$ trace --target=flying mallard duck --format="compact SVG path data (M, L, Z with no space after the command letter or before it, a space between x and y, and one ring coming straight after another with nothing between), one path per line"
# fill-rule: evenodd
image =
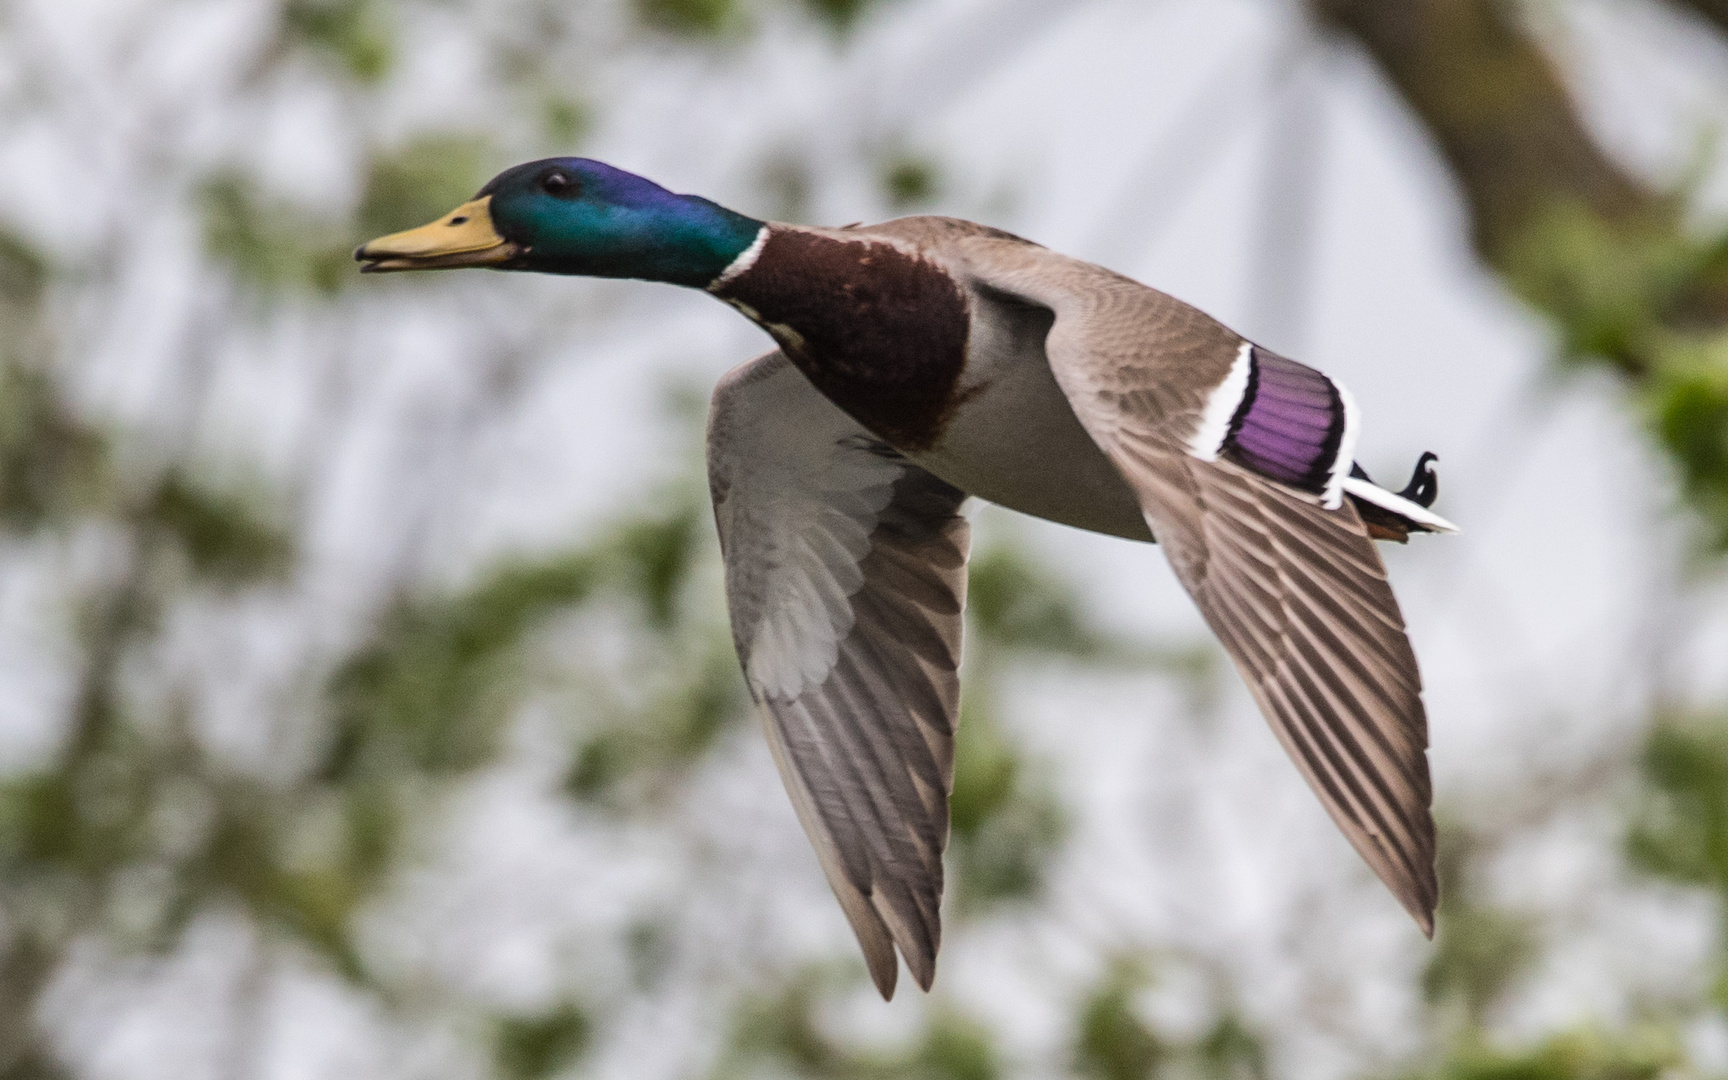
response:
M714 394L708 437L709 470L735 644L785 785L885 999L896 987L896 945L921 988L930 988L938 949L969 532L959 507L969 495L1078 528L1162 545L1173 569L1229 653L1275 733L1345 836L1429 935L1438 894L1425 718L1417 664L1373 540L1456 528L1429 510L1437 484L1426 454L1403 493L1378 488L1353 461L1359 417L1348 391L1325 375L1253 344L1194 308L1120 275L982 225L933 216L835 230L762 222L589 159L557 158L513 167L438 222L368 242L355 253L367 272L476 267L659 281L708 290L765 329L780 347L727 373Z

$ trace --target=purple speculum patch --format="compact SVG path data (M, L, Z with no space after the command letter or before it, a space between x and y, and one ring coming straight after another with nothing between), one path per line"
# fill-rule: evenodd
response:
M1337 387L1322 373L1255 346L1252 350L1248 380L1243 399L1234 414L1222 446L1222 454L1249 469L1283 483L1317 494L1325 491L1337 458L1346 427L1345 407Z

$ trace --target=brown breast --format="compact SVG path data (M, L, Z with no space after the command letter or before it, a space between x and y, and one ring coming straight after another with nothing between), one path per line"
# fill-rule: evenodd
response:
M821 392L870 430L900 449L915 452L932 448L962 397L957 389L966 354L969 319L966 295L940 266L887 242L865 236L842 238L775 225L754 265L713 290L717 296L740 307L773 335L787 355Z

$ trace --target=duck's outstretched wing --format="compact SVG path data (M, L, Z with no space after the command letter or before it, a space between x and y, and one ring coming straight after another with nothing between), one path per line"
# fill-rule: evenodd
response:
M1426 727L1417 665L1380 557L1346 489L1356 422L1348 393L1322 374L1251 345L1199 311L1120 276L1028 245L979 238L962 249L983 303L995 292L1045 306L1056 315L1045 344L1053 373L1081 422L1126 478L1177 575L1230 655L1275 733L1346 837L1429 935L1438 898Z
M947 841L969 527L957 511L966 495L907 461L824 398L779 352L743 364L723 378L714 395L708 438L710 480L722 549L732 630L749 687L761 710L777 766L834 892L861 943L874 983L886 999L892 996L897 976L896 943L919 986L930 988L939 941L944 849Z

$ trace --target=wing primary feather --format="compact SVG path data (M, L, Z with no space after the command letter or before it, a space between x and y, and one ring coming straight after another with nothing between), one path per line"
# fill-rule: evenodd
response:
M897 454L822 397L782 355L775 353L747 363L720 381L710 418L709 463L734 637L753 695L761 704L775 761L825 874L859 941L876 988L887 998L895 991L898 952L921 987L930 986L941 935L940 912L958 696L958 668L969 529L957 511L965 496Z
M1437 891L1421 680L1385 570L1353 502L1343 498L1340 481L1353 455L1354 407L1343 387L1323 374L1254 346L1197 310L1119 275L1039 249L982 237L967 241L966 266L981 284L975 295L982 304L999 295L1045 308L1053 317L1043 344L1053 375L1083 427L1125 478L1177 576L1227 650L1278 738L1347 838L1428 933ZM1228 425L1219 425L1226 404L1233 406Z
M885 1000L892 1000L896 986L898 966L894 942L887 926L843 864L843 854L834 841L822 813L816 809L812 795L802 779L803 771L790 761L779 733L777 720L764 709L763 720L771 753L783 778L797 816L812 844L830 886L860 945L872 982Z

